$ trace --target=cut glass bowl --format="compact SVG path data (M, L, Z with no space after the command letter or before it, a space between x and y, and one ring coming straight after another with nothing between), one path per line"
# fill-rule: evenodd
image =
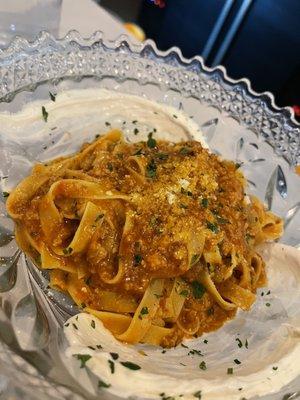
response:
M262 199L268 208L284 218L286 230L280 242L300 248L300 202L299 177L295 172L296 165L300 163L300 127L296 122L290 109L280 109L275 106L273 97L270 93L257 94L251 88L248 80L233 81L227 76L224 67L210 69L204 66L201 57L185 60L178 49L173 48L165 52L159 51L151 40L140 44L131 44L125 36L114 42L106 41L99 31L88 39L83 39L78 32L72 31L61 41L44 32L32 43L17 37L7 49L0 51L0 113L13 113L21 110L24 105L36 100L49 100L49 91L55 93L75 89L102 88L140 96L181 109L198 124L212 150L241 164L249 185L248 191ZM47 288L47 274L42 274L17 248L13 233L13 225L5 210L5 200L3 196L0 205L0 362L0 398L2 392L20 399L73 399L90 398L65 369L60 357L62 338L61 326L66 319L77 310L67 298ZM13 142L8 149L6 133L0 126L0 158L1 184L4 189L7 177L11 173L16 182L29 172L28 165L16 172L10 158L11 154L27 154L31 163L43 160L43 142L23 142L20 148ZM279 392L263 399L296 399L299 395L300 379L290 383ZM72 124L69 132L72 136Z

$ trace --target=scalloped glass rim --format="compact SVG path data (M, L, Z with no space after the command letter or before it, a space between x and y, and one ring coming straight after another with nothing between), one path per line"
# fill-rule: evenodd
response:
M64 49L72 51L72 49L100 48L120 54L125 53L130 53L133 60L137 58L152 60L174 67L184 67L187 73L192 72L202 79L207 79L224 89L224 105L220 99L204 99L206 103L226 113L248 128L263 136L272 146L277 154L283 156L290 164L295 165L300 164L300 126L295 119L293 110L289 107L281 108L276 106L273 94L269 92L259 93L253 91L249 80L245 78L238 80L234 80L228 77L226 70L222 65L212 69L205 66L202 57L198 56L190 59L184 58L179 48L173 47L166 51L158 50L154 42L150 40L136 44L131 43L127 35L122 35L115 41L106 40L102 32L98 31L88 38L83 38L78 31L72 30L63 39L56 39L46 31L41 32L34 41L30 42L21 37L16 37L7 48L0 51L0 78L2 82L0 86L0 102L10 102L19 91L33 91L39 83L52 80L56 82L60 79L68 77L77 79L83 76L103 77L102 73L98 73L92 66L84 65L83 69L77 68L64 74L61 70L59 75L54 68L31 75L26 72L26 61L36 54L49 54ZM241 116L241 107L236 110L234 106L228 106L228 99L225 95L230 91L236 95L241 94L242 107L252 106L252 117L245 121ZM182 95L196 95L201 102L200 87L195 81L195 88L186 90L183 83L180 88ZM109 71L112 77L122 80L122 75L115 71ZM164 82L166 89L173 89L171 80ZM15 69L18 62L21 70L21 78ZM254 115L260 111L260 122ZM149 75L142 84L149 83ZM272 120L272 124L267 122Z

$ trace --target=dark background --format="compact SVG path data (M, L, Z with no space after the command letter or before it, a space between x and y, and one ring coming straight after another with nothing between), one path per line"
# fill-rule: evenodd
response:
M277 104L281 106L290 105L300 105L300 0L180 0L166 0L163 9L150 0L102 0L100 4L109 9L126 21L136 22L143 28L148 38L152 38L160 49L165 50L172 46L178 46L186 58L198 55L203 55L203 51L219 17L226 4L231 4L227 17L223 22L221 29L209 52L205 53L205 63L209 66L221 64L225 66L229 76L236 79L246 77L251 80L253 89L259 92L270 91L274 93ZM220 52L230 32L234 33L228 43L228 47L224 53ZM235 32L233 28L238 16L243 13Z

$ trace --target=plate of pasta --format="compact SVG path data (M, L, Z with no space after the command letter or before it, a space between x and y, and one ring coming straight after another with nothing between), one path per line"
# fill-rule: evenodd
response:
M258 396L281 396L296 388L299 372L299 317L300 257L296 248L299 243L299 193L296 173L290 170L296 153L290 152L288 161L274 153L274 148L250 127L246 128L231 115L193 97L159 88L148 90L126 80L121 84L103 80L63 81L41 85L41 94L22 91L7 106L9 112L0 112L1 167L4 219L2 228L1 257L5 270L0 277L0 296L3 305L11 303L10 317L12 334L19 352L39 354L40 361L28 359L39 369L48 362L51 374L42 368L43 373L58 384L67 386L77 395L87 398L106 397L164 399L249 399ZM18 110L9 109L14 102Z

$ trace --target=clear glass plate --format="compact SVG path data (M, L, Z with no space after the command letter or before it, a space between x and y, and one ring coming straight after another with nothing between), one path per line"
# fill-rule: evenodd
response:
M49 92L56 93L74 89L101 88L137 95L178 108L190 115L199 126L212 150L240 163L249 183L249 191L264 200L267 206L285 220L285 232L281 242L300 248L300 201L299 178L295 172L295 166L300 163L300 129L293 117L290 109L280 109L275 106L272 94L258 94L253 92L247 80L234 81L227 77L226 72L222 67L211 70L205 67L200 57L189 60L184 59L177 48L164 52L159 51L151 41L136 45L130 44L125 36L114 42L107 42L99 31L88 39L84 39L76 32L70 32L63 40L57 40L47 33L42 33L34 43L28 43L25 39L17 38L8 49L0 52L0 113L14 113L22 109L24 105L37 100L49 101ZM47 286L47 274L40 272L18 249L14 240L12 222L7 216L3 197L0 206L0 390L21 399L70 399L91 398L68 372L59 356L63 346L61 327L64 321L77 310L66 297L50 290ZM31 164L47 158L46 149L61 138L62 133L49 123L47 135L35 141L23 135L22 141L18 143L9 137L0 125L0 164L2 191L7 187L7 176L16 182L28 173ZM290 383L279 393L263 397L267 399L296 399L299 395L300 379ZM71 143L73 131L86 130L85 121L75 127L75 121L68 121ZM29 163L17 163L21 158ZM96 133L90 129L91 136Z

